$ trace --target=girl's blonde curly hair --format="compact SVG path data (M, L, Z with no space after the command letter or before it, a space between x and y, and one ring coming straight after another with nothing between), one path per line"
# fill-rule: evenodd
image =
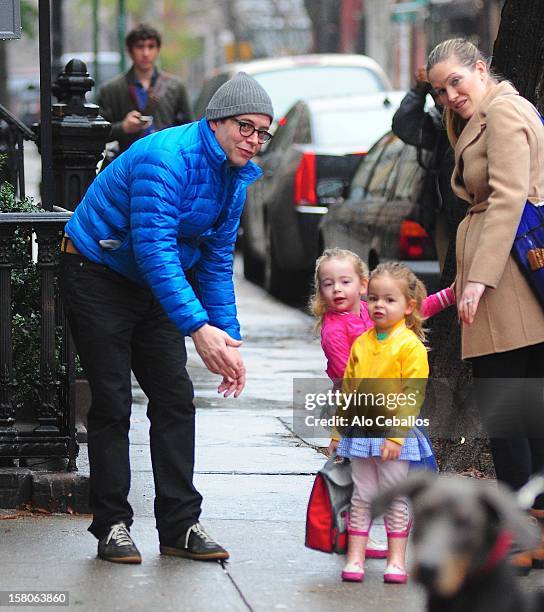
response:
M320 270L323 263L335 259L347 259L352 261L354 270L362 281L369 279L369 271L367 266L357 254L349 250L335 247L325 250L320 257L316 260L313 283L313 289L309 301L309 306L310 312L316 317L315 329L317 332L321 328L327 308L320 292Z
M415 307L412 313L406 316L406 327L410 329L418 336L421 341L425 342L425 331L423 327L424 318L421 312L422 304L427 295L426 289L420 278L419 280L412 270L402 263L396 262L388 262L380 264L374 269L370 275L369 288L373 280L381 276L388 276L401 282L402 291L407 301L415 300Z

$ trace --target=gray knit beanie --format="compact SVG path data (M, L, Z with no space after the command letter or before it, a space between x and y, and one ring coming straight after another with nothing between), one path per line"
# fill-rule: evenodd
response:
M264 89L254 78L243 72L239 72L231 79L222 85L214 94L208 104L205 115L208 120L216 120L243 114L263 114L268 116L273 120L273 106L270 98Z

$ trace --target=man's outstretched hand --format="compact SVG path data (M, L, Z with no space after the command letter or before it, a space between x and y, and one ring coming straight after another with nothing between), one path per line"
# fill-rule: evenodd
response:
M245 386L245 367L238 349L243 343L239 340L235 340L222 330L211 325L206 324L191 334L196 350L209 371L223 376L223 380L218 388L218 393L223 393L225 398L234 393L234 397L238 397Z
M236 399L240 395L243 390L245 386L245 370L244 373L236 379L232 379L224 377L223 380L218 387L218 393L222 394L226 398L233 394Z
M223 377L223 380L218 387L218 393L222 394L226 398L233 394L236 399L239 396L245 387L246 375L245 365L237 348L229 347L229 351L231 352L231 356L236 360L238 364L237 366L238 376L234 378L230 377Z

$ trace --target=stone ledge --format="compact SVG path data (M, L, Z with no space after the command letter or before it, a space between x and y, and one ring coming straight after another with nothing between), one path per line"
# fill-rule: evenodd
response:
M52 512L85 514L90 512L89 505L89 478L74 472L37 472L27 468L0 468L0 508L15 508L28 504L35 508Z
M27 468L0 468L0 508L15 508L25 503L29 502L32 496L32 472Z
M32 505L37 508L44 508L50 511L63 513L72 511L78 513L89 513L89 479L76 473L68 472L70 473L34 473L32 479Z

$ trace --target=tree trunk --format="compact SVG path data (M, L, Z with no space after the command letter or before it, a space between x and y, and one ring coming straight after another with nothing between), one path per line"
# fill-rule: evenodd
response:
M224 4L224 8L226 15L227 28L228 27L232 33L234 46L233 58L228 61L240 61L240 44L243 38L239 23L239 17L236 10L235 0L229 0Z
M340 12L338 0L305 0L304 4L309 17L312 23L313 37L314 42L312 51L315 53L335 53L339 52L340 40Z
M500 26L494 48L494 56L492 66L500 75L511 81L521 94L535 104L542 113L544 109L544 20L542 16L544 12L544 0L506 0L502 10Z
M461 360L461 337L457 311L457 307L450 307L428 320L429 336L429 344L432 348L429 354L429 363L432 382L428 394L428 401L423 412L433 425L430 429L435 453L441 471L494 477L493 463L486 436L482 429L479 413L472 394L472 370L470 362ZM441 287L447 287L455 280L456 269L455 250L456 226L452 223L448 250L441 279ZM461 220L463 210L460 206L460 216L457 223Z

